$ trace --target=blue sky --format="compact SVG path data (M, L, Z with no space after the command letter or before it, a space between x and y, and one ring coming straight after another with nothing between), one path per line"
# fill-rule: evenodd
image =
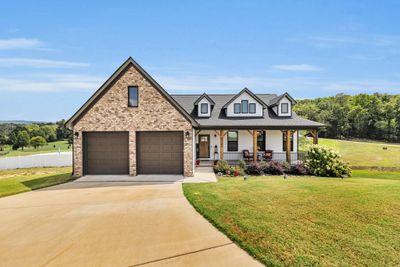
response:
M71 116L114 71L122 63L131 55L140 64L170 93L235 93L246 87L258 93L281 93L286 91L296 98L309 98L334 95L341 92L349 94L377 92L399 94L400 88L400 1L212 1L7 1L2 4L0 20L0 120L28 120L53 121Z

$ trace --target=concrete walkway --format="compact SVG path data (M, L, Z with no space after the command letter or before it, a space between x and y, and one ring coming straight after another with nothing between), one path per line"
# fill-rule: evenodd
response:
M151 185L125 182L74 182L49 188L8 197L0 198L0 258L1 266L262 266L218 231L193 209L183 195L180 183L167 183Z

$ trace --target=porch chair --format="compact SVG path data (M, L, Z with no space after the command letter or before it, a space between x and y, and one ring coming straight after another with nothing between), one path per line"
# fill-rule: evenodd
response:
M273 157L273 150L265 150L264 155L264 160L267 161L271 161Z
M244 160L248 162L251 161L251 158L249 150L243 150L243 156Z

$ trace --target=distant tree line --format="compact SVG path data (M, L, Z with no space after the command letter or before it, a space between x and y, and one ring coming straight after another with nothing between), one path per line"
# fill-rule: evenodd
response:
M400 95L392 95L376 93L371 95L365 94L360 94L352 96L343 94L339 94L332 97L328 97L312 99L300 100L294 109L298 115L313 120L326 124L327 128L320 133L320 136L325 137L341 139L355 138L381 140L392 142L400 142Z
M70 130L65 127L65 120L61 120L55 123L42 123L24 124L4 123L0 124L0 148L4 145L11 145L14 150L21 148L22 150L26 147L31 146L35 148L38 148L45 145L49 142L64 140L68 140L71 145L72 141L72 135Z

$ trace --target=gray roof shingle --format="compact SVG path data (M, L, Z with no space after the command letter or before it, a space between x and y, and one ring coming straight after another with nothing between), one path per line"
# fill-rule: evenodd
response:
M197 117L197 111L194 104L201 95L198 94L194 95L171 95L172 98L188 113L198 122L200 129L201 127L208 128L219 127L226 128L230 127L232 128L236 127L240 128L251 127L257 127L262 128L262 127L279 129L280 128L284 129L293 128L316 128L323 127L324 124L302 118L293 112L291 117L279 117L269 108L264 109L264 117L248 118L250 117L232 118L226 117L225 113L223 110L223 106L231 100L236 94L207 94L213 100L215 104L212 110L211 116L206 118ZM265 103L270 103L270 101L279 97L275 94L256 94L257 97L261 99Z

